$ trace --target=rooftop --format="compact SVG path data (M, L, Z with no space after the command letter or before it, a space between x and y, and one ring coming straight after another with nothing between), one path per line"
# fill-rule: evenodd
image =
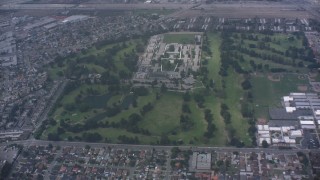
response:
M269 108L269 113L271 121L272 120L294 120L298 119L299 116L312 116L312 110L306 109L297 109L297 110L290 113L286 112L286 109L282 108Z

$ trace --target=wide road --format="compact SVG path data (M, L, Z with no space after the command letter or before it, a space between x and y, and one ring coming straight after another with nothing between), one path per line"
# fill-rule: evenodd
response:
M320 150L295 149L290 149L280 150L276 148L247 148L225 147L221 147L199 146L164 146L142 145L137 145L121 144L99 143L78 142L58 141L53 141L33 140L27 140L23 141L14 141L6 143L1 143L0 146L3 146L16 143L16 144L20 144L26 146L38 145L45 146L49 144L62 147L65 146L84 147L88 145L92 147L100 148L107 147L125 149L134 149L141 150L146 149L167 150L171 150L171 148L175 147L179 147L180 149L187 150L192 149L190 150L197 151L203 151L207 152L210 151L227 152L231 152L238 151L246 153L255 152L263 152L276 154L281 153L289 153L306 152L304 153L313 152L320 152Z
M86 10L126 10L145 9L161 9L165 8L166 9L187 9L192 7L194 5L190 4L79 4L81 5L73 4L6 4L1 6L0 5L0 10L39 10L37 9L44 10L54 10L65 9Z
M204 15L209 15L219 17L244 17L242 18L251 17L280 17L303 18L318 17L314 10L311 13L311 8L308 6L301 6L301 4L272 2L233 2L227 4L223 3L205 4L180 4L174 3L152 4L147 4L143 3L137 4L112 4L94 3L72 4L19 4L15 3L5 4L0 6L0 10L62 10L66 9L83 10L127 10L150 9L175 9L179 10L177 14L174 14L174 16L179 17L186 17Z

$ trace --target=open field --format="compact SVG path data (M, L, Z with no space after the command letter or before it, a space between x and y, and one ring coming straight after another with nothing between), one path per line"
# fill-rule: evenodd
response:
M174 12L173 16L182 17L206 16L225 17L229 17L233 18L244 17L252 18L257 16L261 17L270 18L277 18L281 17L286 18L310 18L314 17L318 18L320 16L316 13L312 12L312 14L305 10L301 10L299 6L291 4L286 4L279 2L267 2L269 3L261 2L246 2L244 5L242 2L222 3L217 3L210 5L204 3L200 6L196 8L191 8L193 4L170 3L152 4L139 3L137 4L118 4L102 3L102 1L97 2L77 4L5 4L0 7L1 10L6 10L10 9L15 10L34 10L30 12L33 12L47 9L46 13L53 12L48 10L62 10L71 8L77 10L119 10L142 10L149 9L155 10L170 9L183 10L176 14ZM310 9L310 6L311 5L305 5L309 7L306 9Z
M212 104L211 100L216 98L212 95L209 96L210 101L206 100L204 107L199 108L191 93L191 100L185 103L183 99L183 93L165 92L161 92L157 89L145 88L139 89L133 89L125 84L119 84L119 90L112 90L118 86L108 83L119 78L119 71L130 72L126 65L126 56L132 52L139 40L133 40L128 42L108 45L98 48L92 48L85 51L74 57L67 58L59 64L54 64L47 68L52 79L58 78L57 72L61 71L60 76L69 76L73 79L80 78L71 82L63 96L58 101L55 109L50 118L57 122L48 126L47 130L42 134L41 138L45 139L82 140L86 141L86 134L91 133L96 136L96 141L101 141L119 143L138 143L157 144L161 143L172 144L195 144L199 145L206 144L225 145L226 139L220 137L225 133L219 112L214 114L217 127L213 137L209 139L202 137L207 128L207 123L204 119L204 109L209 109L218 112L220 106L219 102ZM176 39L170 41L194 41L194 34L188 34L186 35L170 35ZM104 57L109 52L113 52L112 56L105 60L115 68L110 69L102 63L99 57ZM85 76L97 73L102 74L101 79L86 79ZM187 129L182 127L181 115L187 117L189 124ZM219 64L219 54L217 53L209 66L216 68L214 64ZM189 107L190 112L182 112L182 108L183 104ZM216 50L219 46L219 40L212 46ZM73 62L80 62L78 65L70 66ZM104 78L107 78L106 84L101 84ZM202 84L199 80L198 85L203 89ZM169 139L165 143L163 138ZM85 69L76 69L80 66ZM129 122L134 124L128 126ZM145 109L149 106L148 110Z
M246 71L266 71L264 72L272 71L278 69L289 72L294 72L307 73L309 70L305 66L309 65L311 62L304 60L308 58L308 51L304 51L300 52L296 49L304 49L303 40L303 35L277 34L271 35L267 35L256 33L250 34L237 33L233 33L232 40L234 41L233 56L238 62L241 67Z
M307 78L302 79L296 74L274 74L274 79L278 80L269 79L267 75L258 75L252 77L253 93L254 100L253 102L255 110L255 118L263 118L268 119L268 107L278 107L282 105L280 104L282 96L287 95L291 92L299 92L298 85L310 85Z
M219 92L222 88L221 85L221 77L218 73L221 65L220 52L219 48L221 43L220 33L209 33L208 36L208 40L210 45L210 49L212 52L212 56L209 60L208 63L209 77L213 79L214 79L216 88ZM225 124L222 117L220 115L220 106L221 102L220 98L217 97L213 95L212 96L207 98L206 105L213 113L215 121L215 125L217 126L217 133L216 133L219 138L215 138L213 141L214 144L222 145L226 143L228 139L227 134L225 130Z
M314 14L311 14L307 11L301 11L298 7L294 5L290 5L282 4L277 2L268 4L256 2L252 3L246 1L245 5L241 3L219 4L210 5L204 4L200 6L195 9L191 9L187 11L183 11L175 16L180 17L184 17L205 16L209 16L229 18L240 18L238 17L247 18L261 17L268 18L277 18L281 17L286 18L310 18L315 17Z
M145 116L143 120L140 124L141 127L147 129L154 134L159 136L163 133L167 134L170 133L179 128L180 123L179 120L181 113L182 113L181 108L179 109L176 107L182 107L182 103L183 101L181 97L181 95L179 95L168 93L160 98L160 99L154 102L154 107L152 111L148 112Z
M225 40L220 32L207 33L203 61L206 60L201 71L196 75L197 87L189 95L189 100L185 100L185 94L158 89L133 87L120 81L120 71L130 74L132 69L127 64L136 45L142 41L133 39L129 42L103 46L98 49L93 48L63 62L61 66L53 65L49 74L57 74L59 67L63 71L63 75L75 76L81 79L80 83L75 83L73 89L64 94L60 99L56 108L51 117L58 123L52 125L41 135L44 140L59 132L58 138L68 140L76 139L82 141L88 141L87 133L94 135L99 142L146 144L192 144L196 145L211 144L217 146L231 145L244 146L252 146L252 135L248 133L253 117L244 115L243 108L246 104L250 110L254 109L253 114L255 118L268 119L267 108L273 106L278 106L281 96L293 91L308 91L308 80L293 72L307 72L307 67L292 66L293 61L290 55L285 56L284 52L291 46L302 49L302 39L295 38L288 43L288 36L281 34L269 35L271 40L264 42L269 48L258 48L267 36L262 34L253 34L255 38L249 37L249 33L235 33L230 36L236 48L226 48L220 53L221 45ZM194 42L194 33L185 34L173 33L165 35L164 41L170 42L187 43ZM205 136L208 126L208 122L205 116L205 111L210 111L215 129L209 138ZM79 69L71 71L69 64L74 61L81 61L80 66L87 68L79 75ZM98 73L105 75L99 80L83 80L83 74L90 74ZM284 60L280 62L262 58L259 54L263 54L280 56ZM224 52L233 60L226 66L222 60ZM111 58L113 61L98 59L113 51ZM225 110L220 108L227 106L226 110L230 115L230 121L226 120L226 116L221 112ZM244 80L250 80L251 85L247 90L243 85ZM271 73L272 69L281 69L286 72L293 73ZM227 67L226 75L221 75L221 67ZM246 51L237 48L237 44L241 44L243 48L250 49ZM199 103L198 95L203 96L203 101ZM247 96L252 93L252 100ZM270 47L279 50L277 51L271 50ZM295 59L295 63L303 60ZM60 125L66 123L66 128ZM309 62L303 62L305 66ZM109 64L105 66L104 61ZM279 44L283 44L280 49ZM235 69L241 67L242 70ZM90 61L86 58L90 57Z
M241 99L244 95L244 92L241 86L241 82L245 79L243 77L238 75L237 73L233 72L230 70L228 75L225 79L226 83L226 87L225 89L226 93L226 97L224 102L228 105L230 114L231 114L231 124L230 124L233 129L235 129L235 136L245 143L244 144L249 146L251 144L251 140L249 136L248 135L248 127L249 129L248 119L244 118L243 117L240 110L241 108Z
M194 44L195 40L194 34L165 34L164 37L163 42L166 43L172 43L189 44Z

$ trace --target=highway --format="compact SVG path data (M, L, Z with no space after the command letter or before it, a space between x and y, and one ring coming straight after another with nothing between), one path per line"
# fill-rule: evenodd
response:
M4 4L0 6L0 10L127 10L150 9L174 9L179 10L171 15L173 17L188 17L204 15L220 17L243 17L243 18L260 16L261 17L267 17L308 18L315 18L320 17L319 13L317 12L311 4L292 3L266 2L251 2L234 2L226 4L227 3L201 4L180 4L174 3L152 4L147 4L143 3L137 4L108 4L94 3L72 4L20 4L14 3Z
M1 6L0 5L0 10L38 10L36 9L47 10L71 9L78 10L126 10L145 9L164 9L162 8L171 9L187 9L193 6L192 4L79 4L81 5L75 4L5 4Z

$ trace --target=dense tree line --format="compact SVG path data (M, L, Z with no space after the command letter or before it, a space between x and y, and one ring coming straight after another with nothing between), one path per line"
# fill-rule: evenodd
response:
M208 138L212 138L214 136L214 132L215 132L217 128L216 127L214 123L213 125L213 113L212 115L211 110L207 109L205 110L204 111L204 115L205 119L207 122L207 130L204 134L204 137Z
M226 104L222 103L220 107L221 108L220 113L223 118L224 118L224 122L227 124L230 124L231 122L231 115L229 111L229 108Z

